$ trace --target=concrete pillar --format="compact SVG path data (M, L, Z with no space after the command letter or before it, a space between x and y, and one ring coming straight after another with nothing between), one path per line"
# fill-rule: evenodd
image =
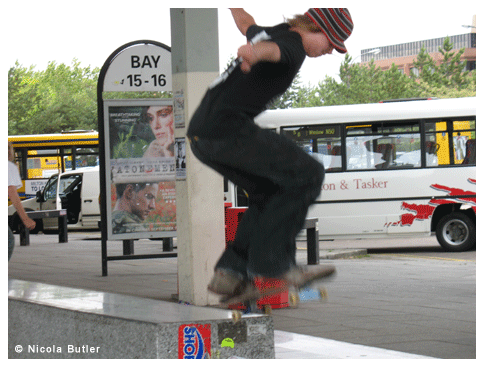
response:
M213 267L224 249L225 244L224 223L223 180L221 176L204 165L193 156L187 140L186 145L186 178L178 178L176 184L177 229L179 300L202 306L218 303L218 299L207 291L207 285L213 274ZM170 10L171 20L171 52L172 56L173 90L175 99L182 101L183 105L175 101L175 138L185 138L190 119L206 91L209 84L219 75L218 28L218 18L217 9L176 8Z

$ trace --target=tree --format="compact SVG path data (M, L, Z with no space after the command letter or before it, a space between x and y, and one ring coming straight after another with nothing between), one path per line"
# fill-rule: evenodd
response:
M64 130L83 129L97 129L97 107L96 88L99 68L81 67L79 62L75 58L70 67L63 64L58 65L54 62L49 63L45 71L35 71L32 65L28 70L17 63L9 71L8 91L9 115L8 131L9 135L21 134L57 133Z
M453 45L448 37L446 37L443 44L438 50L442 57L442 63L437 63L427 52L423 46L415 61L414 65L418 68L419 72L418 76L414 75L413 79L421 83L425 83L431 88L448 88L460 90L466 89L473 84L473 77L475 80L475 74L465 70L466 64L461 61L461 57L465 50L464 48L453 52Z
M459 60L464 50L453 51L453 45L447 37L439 51L442 56L442 63L437 64L423 47L413 64L419 69L418 75L404 76L394 64L389 70L382 71L373 61L367 64L356 64L347 53L340 67L340 82L328 76L315 86L302 85L299 73L290 87L280 98L273 102L270 108L291 108L378 102L382 100L417 97L457 98L476 95L476 73L465 71L465 64ZM50 62L45 71L35 71L34 66L26 68L17 62L8 72L8 135L55 133L65 130L84 129L97 129L97 81L99 72L99 68L81 67L79 62L74 58L71 66ZM102 98L164 98L171 97L171 93L149 92L105 92ZM236 58L232 57L228 65Z
M28 69L16 62L14 67L10 68L8 74L8 130L9 134L19 134L20 132L25 130L25 121L31 118L35 114L40 98L38 94L38 80L36 80L32 66Z
M352 58L347 54L344 61L340 67L340 75L341 82L338 83L333 77L327 77L324 81L319 83L317 92L321 99L323 105L339 105L363 103L373 103L388 99L406 98L413 97L419 94L416 83L401 73L394 64L389 70L383 71L376 66L373 60L368 65L363 65L352 63Z
M459 97L476 96L476 73L465 71L465 63L460 61L464 48L457 52L453 51L453 45L447 37L439 51L442 56L442 63L437 64L423 47L418 54L414 64L419 70L418 75L406 76L393 64L390 69L383 71L375 65L373 61L365 65L353 64L350 56L346 54L344 62L340 66L340 75L341 82L337 82L334 78L328 77L313 90L309 92L308 106L327 105L338 105L362 103L371 103L389 99L402 99L416 97L458 98Z

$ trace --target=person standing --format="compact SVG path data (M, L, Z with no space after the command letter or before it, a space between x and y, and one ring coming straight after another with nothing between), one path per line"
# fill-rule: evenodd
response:
M22 204L17 192L18 188L22 187L22 183L17 165L15 164L15 160L13 148L12 144L8 141L8 196L10 200L14 206L19 216L26 228L30 230L34 229L36 225L35 221L33 219L29 218ZM8 261L11 257L12 256L15 244L15 239L12 231L9 225L8 230Z

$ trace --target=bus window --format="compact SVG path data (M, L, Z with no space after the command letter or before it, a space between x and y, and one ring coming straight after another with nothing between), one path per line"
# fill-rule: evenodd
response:
M425 136L426 142L425 142L427 157L427 167L435 166L454 165L475 165L476 159L475 136L476 138L475 120L456 120L452 121L441 121L425 122L425 129L426 133ZM449 142L449 136L453 137Z
M432 167L452 164L449 157L449 145L447 123L446 121L425 122L425 139L426 161L426 167Z
M461 164L466 165L475 165L476 163L476 140L474 139L468 139L466 142L466 154L463 160L462 160Z
M323 164L327 172L342 171L341 129L339 125L315 125L314 126L292 127L285 127L281 128L281 134L295 141L297 145L301 147L305 151Z
M380 123L347 126L346 150L347 164L347 170L354 170L393 169L400 168L412 168L421 166L420 137L418 122L390 123Z
M471 121L453 121L453 139L454 161L455 164L472 165L476 165L476 143L475 136L476 138L475 127L475 120Z

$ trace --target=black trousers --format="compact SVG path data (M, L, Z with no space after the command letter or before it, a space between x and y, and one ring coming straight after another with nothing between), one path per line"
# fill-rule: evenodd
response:
M250 117L236 116L232 113L225 118L219 114L220 122L226 126L233 123L236 132L227 136L213 138L196 136L197 129L189 129L189 138L194 155L201 161L227 178L235 184L246 190L249 195L249 205L239 225L234 243L226 249L216 265L216 269L230 270L246 277L260 276L276 277L287 271L295 262L295 238L303 226L309 206L313 203L320 193L324 175L324 168L320 163L305 152L292 141L271 131L259 128ZM212 121L214 127L218 125Z

